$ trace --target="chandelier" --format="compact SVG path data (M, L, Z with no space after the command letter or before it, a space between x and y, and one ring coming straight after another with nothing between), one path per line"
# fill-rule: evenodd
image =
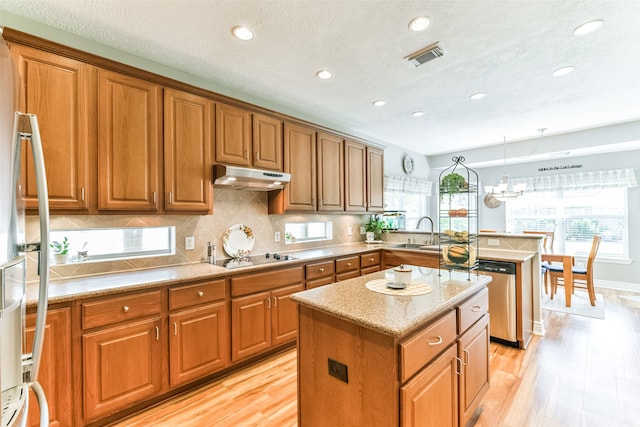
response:
M504 137L503 156L503 174L497 186L485 186L485 190L488 195L493 197L498 200L504 202L515 199L523 194L526 187L524 183L511 186L509 183L508 175L506 173L506 137Z

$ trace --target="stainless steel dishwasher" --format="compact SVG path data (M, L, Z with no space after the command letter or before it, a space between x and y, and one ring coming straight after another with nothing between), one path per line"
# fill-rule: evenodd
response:
M491 276L492 280L488 285L489 295L490 331L490 336L492 341L497 342L511 346L518 347L517 332L516 278L516 263L485 260L479 260L479 274Z

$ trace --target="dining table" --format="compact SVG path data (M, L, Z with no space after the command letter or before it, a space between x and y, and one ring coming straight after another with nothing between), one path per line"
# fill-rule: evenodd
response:
M544 253L540 255L542 262L546 261L550 263L555 262L559 262L563 264L563 277L565 293L565 302L567 307L571 307L571 297L573 293L573 274L572 270L575 262L575 257L571 255ZM549 292L553 292L552 288Z

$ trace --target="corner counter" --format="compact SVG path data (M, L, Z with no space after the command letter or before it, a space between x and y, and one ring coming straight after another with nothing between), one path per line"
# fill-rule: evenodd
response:
M487 283L492 279L486 276L412 266L413 280L431 284L431 293L413 296L389 295L370 290L365 285L370 281L378 279L392 280L392 269L293 294L290 299L298 303L298 425L368 425L401 426L426 425L453 426L464 425L477 414L480 401L489 388L489 324Z

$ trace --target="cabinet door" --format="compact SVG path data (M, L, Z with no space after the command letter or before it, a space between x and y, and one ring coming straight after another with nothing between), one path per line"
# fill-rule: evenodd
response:
M345 210L362 212L366 211L366 199L367 195L366 190L366 147L362 144L353 141L345 140L345 194L346 198L345 205Z
M489 314L487 314L459 338L458 343L458 357L463 361L462 372L460 376L460 393L459 397L460 405L460 424L465 426L471 417L489 388L490 369L489 352Z
M214 372L227 366L229 350L227 324L227 306L225 302L215 304L179 312L169 316L170 340L170 385L173 386L184 383Z
M139 79L104 70L98 70L98 166L99 210L127 210L154 211L158 210L160 162L161 150L162 90L159 86Z
M253 166L257 168L281 171L283 170L283 124L280 120L270 117L258 114L253 114Z
M285 132L284 139L284 171L291 174L291 182L285 185L284 194L284 210L303 211L316 211L316 138L315 131L306 127L285 123L284 128Z
M240 108L218 103L215 108L216 114L215 158L217 163L233 164L241 166L249 166L250 162L249 152L251 141L251 113Z
M376 148L367 147L367 211L372 212L382 212L384 209L383 195L384 191L384 151Z
M162 389L162 352L160 328L161 322L160 318L156 318L111 328L88 334L82 335L83 353L83 388L84 418L86 423L106 416L126 407L154 396Z
M401 423L402 427L425 426L442 427L447 426L458 427L458 383L456 366L458 363L456 358L457 346L454 344L433 362L432 362L404 386L400 389L401 411Z
M211 167L212 163L213 133L213 118L214 104L211 100L195 95L171 89L165 89L164 104L164 165L165 187L165 210L172 212L195 212L210 213L212 209Z
M343 140L337 136L325 133L318 133L317 137L318 143L317 157L318 163L318 211L344 211L344 155Z
M270 310L271 301L269 291L239 298L232 299L232 335L231 339L232 347L232 361L236 361L254 354L256 354L269 348L271 343Z
M72 426L72 400L71 379L72 375L71 360L71 339L70 308L64 308L48 311L47 315L41 362L38 376L38 380L44 391L47 399L49 414L50 426L55 427ZM26 315L26 352L30 352L33 344L36 319L36 313ZM28 422L28 426L39 426L39 408L34 394L30 390Z
M275 346L295 339L297 335L297 304L291 300L290 295L296 292L304 291L304 285L301 284L280 289L271 293L271 345Z
M95 116L91 115L91 102L95 102L95 90L91 90L93 84L89 65L53 54L13 44L11 50L18 65L23 85L21 89L21 110L37 115L46 166L46 173L50 210L87 210L89 193L95 190L89 187L89 144L95 145ZM23 172L23 190L27 209L37 209L37 194L34 167L30 144L23 144L22 168Z

